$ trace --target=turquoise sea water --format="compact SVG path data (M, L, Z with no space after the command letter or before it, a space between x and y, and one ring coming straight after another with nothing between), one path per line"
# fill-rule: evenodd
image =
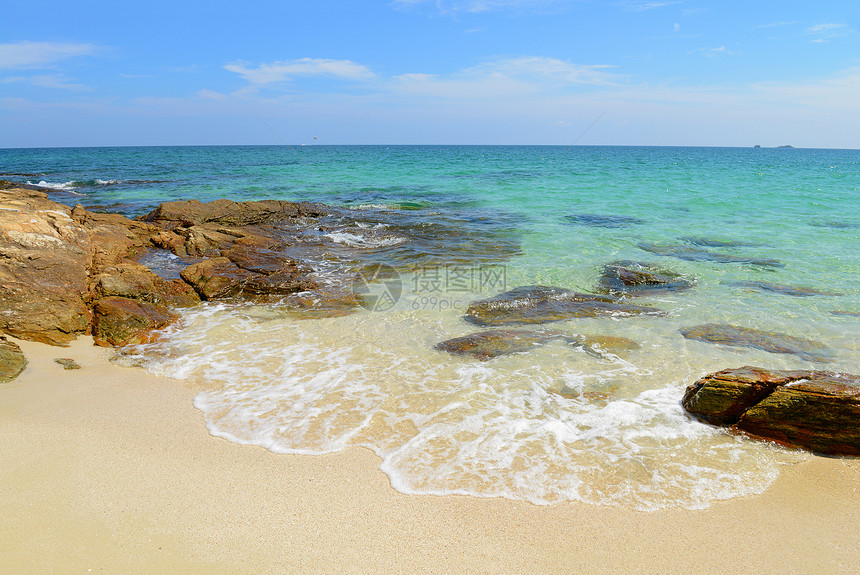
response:
M97 148L0 150L0 177L55 188L54 199L137 216L170 199L307 200L349 207L390 224L455 228L484 256L463 260L461 245L423 255L420 264L398 256L395 231L374 243L345 229L328 235L333 242L356 244L376 260L391 258L400 272L402 294L394 307L337 318L301 320L272 307L220 303L185 312L183 326L171 328L166 342L140 349L147 370L187 379L200 390L195 403L204 413L211 433L278 452L325 453L355 444L375 450L396 489L410 493L461 493L551 503L569 500L647 508L708 506L709 502L764 491L784 465L803 460L804 454L734 436L687 418L679 404L684 387L708 372L745 365L858 372L860 313L860 150L604 147L410 146ZM517 286L543 284L593 292L604 264L619 260L649 261L696 281L693 290L639 299L668 313L661 317L574 319L550 326L572 334L624 336L640 343L640 350L599 359L558 343L483 362L434 350L435 343L481 330L461 319L467 303ZM684 339L678 329L705 323L725 323L815 340L829 348L829 363L748 348L720 346ZM754 287L761 284L807 287L833 295L793 296ZM692 250L739 261L678 258ZM516 247L495 255L494 242Z

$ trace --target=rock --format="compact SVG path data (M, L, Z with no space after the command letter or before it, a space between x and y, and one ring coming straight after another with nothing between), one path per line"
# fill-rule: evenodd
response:
M115 296L133 299L156 304L183 307L193 305L200 302L200 298L190 285L182 281L172 281L162 279L146 267L136 262L126 261L126 262L105 268L92 279L89 298L93 301L106 297Z
M148 214L138 219L144 222L155 223L169 230L179 226L188 227L208 223L232 226L246 226L277 222L305 217L316 218L330 213L330 209L323 205L304 202L298 203L284 201L270 200L247 202L235 202L224 199L221 199L206 203L195 200L168 202L164 203Z
M490 330L440 342L433 347L438 350L458 355L471 355L482 361L487 360L503 355L526 352L537 346L543 345L552 340L560 340L570 343L580 343L576 336L569 336L560 332L538 332L523 330Z
M4 336L0 336L0 383L8 383L15 379L26 367L28 362L20 348L16 343L10 341Z
M535 324L559 321L576 317L613 317L643 314L661 314L660 310L653 308L621 303L617 297L604 295L581 294L565 288L541 286L522 286L484 300L472 302L466 312L465 319L477 325L495 326L519 323L528 324Z
M596 335L583 335L581 343L598 354L604 352L622 356L626 355L630 352L641 348L640 344L635 341L628 338L618 336Z
M664 245L645 243L639 243L638 247L643 250L663 256L669 256L688 261L704 261L720 263L732 263L747 264L760 267L775 268L784 267L784 264L774 259L739 256L706 250L681 244L674 244Z
M680 333L686 338L711 343L742 347L749 347L759 349L773 353L796 355L802 359L815 362L831 362L832 351L822 344L809 340L781 334L723 324L712 323L680 329Z
M166 306L154 304L122 297L108 297L99 300L94 307L93 337L96 345L105 346L120 346L149 341L151 331L163 328L176 320L177 316L171 314Z
M596 227L614 228L625 227L644 223L644 221L638 218L620 215L590 214L572 214L565 216L565 220L574 224Z
M311 280L292 262L283 262L279 271L267 270L274 272L269 274L257 273L238 266L226 256L211 259L189 266L181 272L182 278L192 286L202 299L207 300L235 297L241 294L260 295L285 295L316 288L317 284Z
M811 288L794 286L757 281L734 281L732 282L723 282L725 284L757 290L770 292L797 297L820 296L841 296L841 293L820 291Z
M482 361L503 355L526 352L552 341L560 341L602 359L606 357L603 352L616 353L638 348L637 343L625 338L606 336L586 336L556 331L537 331L505 329L503 330L490 330L447 340L436 344L435 349L458 355L471 355Z
M88 231L71 217L69 208L48 200L46 193L18 188L0 190L0 331L25 339L65 346L88 327L90 314L83 300L87 285L92 245Z
M755 436L821 453L835 455L860 455L860 376L822 371L781 371L747 366L742 368L725 370L706 376L687 388L682 404L688 412L711 424L729 426Z
M58 364L62 366L66 370L72 370L81 369L81 367L74 359L66 358L57 358L53 361Z
M692 281L683 277L679 274L659 268L653 264L630 261L621 261L607 264L600 279L600 286L599 291L603 293L638 295L657 294L687 290L694 285Z
M764 244L762 244L731 240L719 240L696 236L688 236L679 238L682 240L693 245L705 247L760 247Z

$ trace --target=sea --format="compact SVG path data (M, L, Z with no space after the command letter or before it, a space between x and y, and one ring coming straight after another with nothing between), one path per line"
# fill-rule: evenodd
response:
M857 374L860 339L860 151L829 149L570 146L307 146L251 146L0 149L0 178L47 187L56 201L136 217L169 200L275 199L328 203L356 216L322 232L333 247L349 245L356 254L396 272L361 278L361 292L378 294L350 315L302 317L273 303L212 302L180 311L182 320L156 342L124 351L117 359L191 386L210 433L237 443L259 445L277 453L325 454L356 446L374 450L393 488L404 493L506 498L547 505L572 501L637 509L706 508L714 502L761 493L787 468L814 456L710 426L687 415L680 403L686 387L708 373L747 365L778 369L820 369ZM521 286L553 286L594 294L606 265L621 261L648 263L693 282L693 289L636 297L635 302L664 310L660 315L577 318L517 329L547 328L575 336L626 338L636 343L617 353L590 354L561 340L489 359L441 352L436 343L486 330L463 319L469 304ZM723 324L803 338L827 349L823 358L686 339L680 330L703 324ZM148 261L167 277L185 264L169 254L152 252ZM423 231L426 240L417 247L402 238L402 230ZM314 266L332 265L318 254Z

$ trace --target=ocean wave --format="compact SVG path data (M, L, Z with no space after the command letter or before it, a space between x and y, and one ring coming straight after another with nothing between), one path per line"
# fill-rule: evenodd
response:
M335 242L357 248L365 248L369 249L395 246L406 242L408 239L404 237L389 235L383 236L361 235L344 231L330 232L322 235Z
M564 345L546 345L534 351L475 364L414 343L439 340L439 321L409 312L371 313L299 323L260 307L222 306L184 312L184 323L155 345L143 346L150 369L160 374L195 380L204 388L195 399L211 434L239 443L259 445L278 453L324 454L352 446L368 447L382 458L381 468L399 492L414 494L463 494L480 497L499 497L545 504L573 501L604 505L622 505L645 511L671 507L701 509L715 501L763 492L778 476L781 463L797 461L803 454L749 441L687 417L678 400L686 382L670 380L654 388L649 383L657 376L643 366L614 358L598 359Z

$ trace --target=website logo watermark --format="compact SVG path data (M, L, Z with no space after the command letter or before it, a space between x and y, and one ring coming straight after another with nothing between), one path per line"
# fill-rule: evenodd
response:
M424 266L403 274L385 264L375 264L362 273L353 285L353 291L361 299L363 307L372 311L389 311L403 298L407 298L406 303L412 309L443 311L449 309L462 309L468 306L470 295L478 294L506 292L507 280L507 271L505 265L495 264L472 265L456 264L445 264Z

